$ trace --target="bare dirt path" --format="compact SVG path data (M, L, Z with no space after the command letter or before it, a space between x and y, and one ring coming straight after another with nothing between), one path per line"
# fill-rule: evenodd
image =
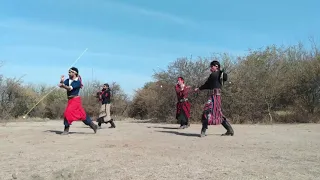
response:
M59 131L63 131L63 125L61 121L50 121L46 122L30 122L8 123L6 127L0 126L0 180L12 179L37 180L47 179L102 180L128 180L132 179L139 180L164 180L239 179L250 179L295 180L320 179L320 124L278 125L233 125L236 134L232 137L221 137L220 134L225 132L222 126L210 126L208 130L208 136L204 138L199 138L200 125L193 125L189 128L184 130L175 129L178 125L120 122L116 122L117 129L108 129L106 125L96 134L80 122L75 122L71 129L72 134L65 136L59 135Z

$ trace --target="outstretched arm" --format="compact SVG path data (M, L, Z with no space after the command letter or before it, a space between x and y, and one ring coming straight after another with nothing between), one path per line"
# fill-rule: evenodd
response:
M175 85L175 90L177 93L180 92L180 88L178 84Z
M199 87L195 89L195 91L207 89L210 89L211 85L210 83L211 81L211 75L210 75L204 84Z

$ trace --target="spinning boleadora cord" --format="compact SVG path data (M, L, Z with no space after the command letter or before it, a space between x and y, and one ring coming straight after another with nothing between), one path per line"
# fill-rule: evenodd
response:
M209 77L205 83L201 86L200 87L195 89L195 91L207 89L211 90L211 93L207 102L203 110L202 118L202 122L201 137L206 136L206 129L208 129L208 125L217 125L222 124L223 126L227 131L223 136L233 136L234 132L232 127L223 114L221 108L221 88L223 84L224 81L227 81L227 74L220 70L220 63L217 61L212 61L210 64L210 69L211 73Z
M69 134L69 128L73 121L81 121L88 126L90 126L94 131L95 134L96 132L98 127L97 126L91 119L85 111L82 105L81 97L79 95L80 89L83 87L81 77L79 76L79 72L77 68L73 67L69 69L69 74L68 72L69 78L65 80L64 81L64 77L62 74L59 86L59 87L67 90L68 101L67 106L64 113L64 127L65 125L64 132L61 134L65 135Z

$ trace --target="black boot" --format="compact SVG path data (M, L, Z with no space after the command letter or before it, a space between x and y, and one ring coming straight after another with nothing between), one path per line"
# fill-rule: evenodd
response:
M206 136L206 131L208 128L208 121L206 117L208 116L203 115L202 118L202 127L200 137L202 137Z
M89 126L94 130L94 133L96 133L98 128L99 127L95 124L93 123L95 122L91 122Z
M96 122L98 122L98 128L101 129L101 126L103 122L103 118L101 117L99 118L98 118Z
M100 121L98 124L98 128L101 129L101 127L102 123Z
M189 127L188 120L188 119L184 114L181 120L180 127L179 129L184 129Z
M227 121L225 117L221 124L223 125L223 127L228 131L224 134L221 135L223 136L233 136L234 134L233 128L232 127L228 121Z
M206 128L202 127L200 137L202 137L206 136Z
M184 117L183 113L180 113L178 117L177 115L178 124L179 122L180 126L178 129L185 129L185 126Z
M185 125L186 128L190 127L189 119L187 119Z
M62 134L63 135L68 135L69 133L69 127L71 126L65 126L64 131Z
M113 119L109 120L111 121L107 121L112 125L108 128L115 128L116 127Z
M181 124L180 125L179 129L185 129L187 127L185 125Z

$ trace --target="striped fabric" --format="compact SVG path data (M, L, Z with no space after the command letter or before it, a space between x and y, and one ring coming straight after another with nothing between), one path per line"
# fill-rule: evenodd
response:
M207 121L208 121L208 125L220 125L222 121L223 114L221 108L221 96L220 89L214 89L212 94L209 97L207 102L204 107L203 114L203 119Z

